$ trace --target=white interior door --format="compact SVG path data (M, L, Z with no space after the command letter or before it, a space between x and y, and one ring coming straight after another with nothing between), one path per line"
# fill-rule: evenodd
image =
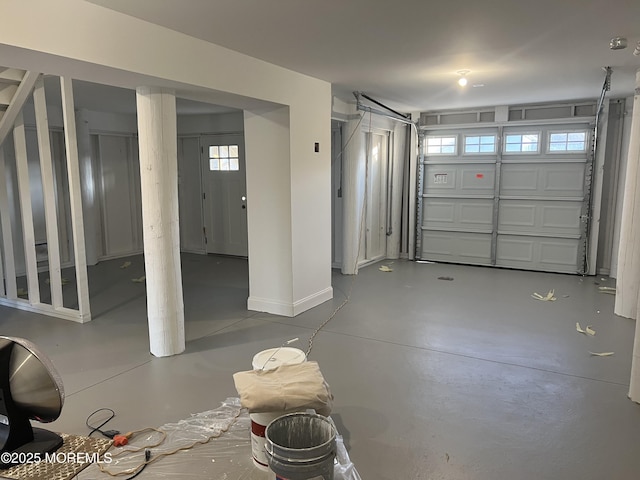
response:
M246 181L243 135L239 134L228 135L201 136L202 148L202 174L206 249L207 253L240 256L248 256Z
M360 258L366 263L380 260L386 256L387 181L387 174L389 157L388 152L388 133L366 133L367 149L366 194L364 235L362 235L361 254Z

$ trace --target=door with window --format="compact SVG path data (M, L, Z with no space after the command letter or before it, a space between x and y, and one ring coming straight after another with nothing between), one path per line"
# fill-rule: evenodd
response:
M248 251L246 180L243 135L237 133L233 135L222 135L202 136L202 171L204 214L204 230L207 253L247 257Z
M417 241L417 257L422 259L556 272L581 273L584 269L588 223L589 186L591 182L590 154L591 144L591 129L587 123L528 125L426 132L422 139L421 195L419 201L420 230Z

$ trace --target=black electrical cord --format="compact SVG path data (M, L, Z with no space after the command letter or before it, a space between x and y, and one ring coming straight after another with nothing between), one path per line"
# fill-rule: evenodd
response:
M119 434L120 432L116 430L108 430L104 431L100 429L115 417L115 413L112 409L108 408L100 408L92 413L88 416L85 422L86 426L92 431L87 435L90 436L97 431L104 436L108 438L113 439L114 436ZM92 426L89 422L92 417L97 414L104 411L109 412L110 416L98 426Z
M151 452L148 448L146 451L145 449L145 461L142 465L142 469L141 467L140 470L130 477L124 480L131 480L137 477L146 467L151 457Z

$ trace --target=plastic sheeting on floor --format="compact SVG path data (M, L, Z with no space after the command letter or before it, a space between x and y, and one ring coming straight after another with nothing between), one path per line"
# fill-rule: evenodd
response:
M157 461L150 462L136 479L168 479L265 480L274 480L275 474L258 469L253 462L250 435L250 418L247 410L241 407L239 398L227 398L218 409L193 415L187 419L165 425L159 428L167 433L167 439L160 445L151 449L150 461L157 457ZM135 469L144 462L144 450L146 445L157 443L159 434L154 431L144 435L133 437L128 445L122 449L128 453L119 453L114 447L106 453L112 455L112 461L101 465L114 474L126 470ZM334 480L361 480L356 468L351 462L340 434L337 439L337 450ZM101 471L97 464L93 464L78 475L77 480L86 480L113 479L110 475ZM169 455L167 453L192 445L201 442L192 447Z

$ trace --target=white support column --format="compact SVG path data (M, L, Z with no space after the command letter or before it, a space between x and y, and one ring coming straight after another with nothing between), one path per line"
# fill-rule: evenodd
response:
M636 92L634 100L629 147L628 153L621 224L620 242L618 260L617 292L615 302L615 314L629 318L637 318L637 310L640 287L640 136L640 69L636 74Z
M41 173L45 215L50 285L51 289L52 307L58 308L63 306L59 240L58 229L55 186L47 110L44 83L42 76L36 82L33 96L34 102Z
M96 189L93 168L91 141L87 111L83 109L79 109L76 114L77 134L82 199L87 265L96 265L98 262L98 251L97 220L99 217L99 212L96 197Z
M618 265L617 291L615 305L615 313L622 316L636 319L635 337L631 373L629 397L634 401L640 403L640 329L638 325L637 315L640 298L640 69L636 73L636 79L632 121L626 173Z
M79 312L79 318L81 322L86 322L91 320L85 245L83 220L82 203L76 129L72 79L67 77L61 77L61 91L68 177L72 226L77 292Z
M14 129L14 141L17 172L23 232L23 239L29 303L34 304L40 303L40 296L35 245L35 238L30 187L25 130L23 115L21 111L16 118Z
M343 141L345 145L343 152L343 246L342 273L354 275L358 273L358 259L360 247L360 240L364 232L364 217L366 169L366 155L364 141L364 136L361 130L359 118L348 121L345 125L343 136Z
M4 256L5 294L8 299L17 300L17 291L14 254L12 229L10 217L9 205L7 188L4 149L0 143L0 220L2 228L2 241Z
M137 90L137 101L144 245L145 268L147 288L147 305L151 354L161 357L179 354L185 350L183 290L181 278L177 168L177 127L175 94L164 89L140 86Z

